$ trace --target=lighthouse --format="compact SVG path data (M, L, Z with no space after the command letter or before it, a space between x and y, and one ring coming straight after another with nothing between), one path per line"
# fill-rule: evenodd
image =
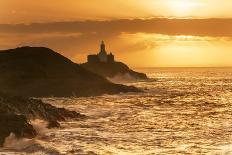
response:
M100 47L100 52L98 53L98 57L100 62L105 62L106 64L107 60L107 53L105 49L105 45L104 41L102 41Z
M100 52L98 54L94 55L88 55L88 63L109 63L107 64L111 63L114 63L114 56L110 51L110 54L107 54L107 52L105 48L105 44L103 40L100 45Z

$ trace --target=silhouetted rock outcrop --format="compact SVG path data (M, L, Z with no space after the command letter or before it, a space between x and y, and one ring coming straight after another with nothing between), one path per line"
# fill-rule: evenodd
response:
M2 114L1 112L0 117L0 147L2 146L4 142L6 137L7 137L12 133L14 133L18 138L23 137L32 138L36 136L36 132L32 125L30 124L29 123L24 115L10 114Z
M9 133L13 133L18 137L33 137L37 134L36 133L32 126L28 121L28 120L39 119L44 120L48 122L48 128L60 127L58 121L64 121L67 119L82 119L86 117L74 111L69 111L63 108L57 108L49 104L45 103L38 99L30 99L22 97L10 97L4 94L0 93L0 127L1 125L0 132L0 147L3 143L5 138L11 134Z
M0 91L9 94L18 96L41 97L55 96L59 97L68 96L89 96L105 94L112 94L122 92L136 92L140 90L132 86L126 86L122 85L114 84L102 77L85 69L77 64L74 63L68 59L50 49L42 47L22 47L20 48L12 49L8 50L0 51Z
M85 63L80 66L82 66L86 69L90 71L105 77L113 78L114 76L127 74L131 76L133 78L139 80L146 80L149 78L145 75L147 74L136 72L132 70L125 64L121 62L115 62L105 63L97 62L95 63Z
M65 121L65 119L70 118L83 118L83 115L80 114L74 111L69 111L63 108L58 108L51 105L43 102L39 99L31 99L23 97L10 97L6 95L0 93L0 113L13 114L11 113L18 114L22 114L31 119L42 119L47 121L51 121L55 120L60 121Z

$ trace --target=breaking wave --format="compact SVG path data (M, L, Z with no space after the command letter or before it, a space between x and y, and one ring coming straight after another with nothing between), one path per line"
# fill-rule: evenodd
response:
M21 138L20 139L16 137L14 133L11 133L5 140L5 141L3 146L8 149L11 149L18 150L18 151L26 148L30 146L31 145L32 145L36 144L36 140L35 139L31 139Z
M43 155L58 155L60 154L56 149L49 145L47 147L45 142L47 138L50 138L46 134L52 131L46 128L48 123L48 122L42 120L36 119L37 120L32 120L31 123L36 131L37 133L37 137L32 139L24 138L17 138L15 134L13 133L10 134L5 140L3 147L8 150L12 150L16 151L16 154L24 154Z
M128 73L122 74L118 73L120 74L118 74L111 78L109 76L107 79L112 82L115 83L121 84L126 83L131 83L139 81L141 81L141 79L138 79L132 76Z

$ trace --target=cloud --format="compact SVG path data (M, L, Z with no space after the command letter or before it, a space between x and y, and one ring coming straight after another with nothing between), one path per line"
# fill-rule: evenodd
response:
M232 19L176 19L156 18L151 19L145 19L147 20L139 19L135 19L131 20L127 19L118 20L100 21L89 21L59 22L45 23L21 24L0 24L0 32L11 33L21 33L25 34L32 33L52 33L56 32L69 33L79 33L90 34L94 33L100 36L110 36L117 35L123 32L132 33L155 33L169 35L183 35L206 36L232 36L232 32L230 29L232 26Z

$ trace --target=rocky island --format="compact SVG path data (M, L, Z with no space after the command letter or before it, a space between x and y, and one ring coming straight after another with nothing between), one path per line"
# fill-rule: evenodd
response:
M149 78L145 75L147 74L136 72L131 69L125 64L121 62L118 62L114 60L114 56L112 53L108 54L107 54L104 41L103 40L100 46L100 52L96 55L89 55L87 59L87 62L83 64L81 64L81 66L90 71L102 76L106 78L112 78L118 75L127 75L137 80L146 80Z

